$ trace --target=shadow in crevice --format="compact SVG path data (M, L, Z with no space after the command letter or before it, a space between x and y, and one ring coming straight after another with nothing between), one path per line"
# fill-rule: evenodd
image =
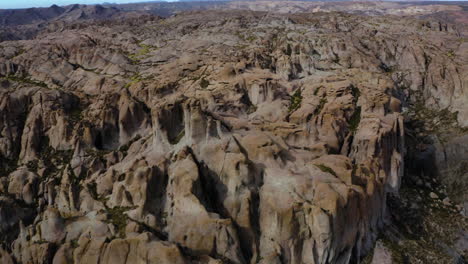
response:
M158 222L158 226L162 227L162 230L166 225L164 211L167 202L167 198L168 175L166 171L163 171L155 166L151 168L151 177L148 183L147 196L147 200L144 205L144 210L156 216Z
M176 103L168 109L162 109L158 117L161 129L166 132L167 137L168 141L172 144L176 144L184 137L185 133L184 111L181 103Z
M194 154L192 153L194 160L197 165L199 176L192 189L192 193L196 196L206 209L209 212L218 214L222 219L231 219L234 227L236 229L240 244L240 249L244 259L250 261L254 256L259 246L260 229L259 218L259 207L260 200L258 191L261 186L262 180L256 180L252 183L241 186L241 190L236 190L238 195L244 195L243 191L249 192L250 198L248 202L250 218L252 228L248 228L240 226L224 204L227 198L228 190L227 186L223 182L220 174L214 171L205 163L196 159ZM260 169L249 160L247 163L249 173L261 174L260 177L261 179L263 174L263 169Z

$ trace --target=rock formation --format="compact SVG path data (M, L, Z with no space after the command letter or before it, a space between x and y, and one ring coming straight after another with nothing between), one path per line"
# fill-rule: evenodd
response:
M372 17L333 12L329 13L279 14L247 11L192 11L164 19L148 16L139 18L139 24L133 24L134 18L124 18L118 22L85 23L61 20L65 25L59 29L50 28L33 39L0 42L0 262L9 263L348 263L360 260L371 252L380 232L389 219L388 198L398 195L406 166L420 173L419 159L425 166L436 160L442 174L458 169L464 179L444 178L454 188L466 183L466 147L457 147L466 141L468 121L468 44L454 26L408 18ZM380 242L374 260L388 257L388 250ZM420 118L425 120L425 130L410 131ZM413 140L432 137L431 144L415 145ZM465 248L461 246L455 250L461 257ZM467 202L460 193L458 203Z

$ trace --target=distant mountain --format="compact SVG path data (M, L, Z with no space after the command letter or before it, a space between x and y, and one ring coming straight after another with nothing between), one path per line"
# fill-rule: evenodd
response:
M73 5L66 9L67 10L56 19L62 19L72 21L83 19L107 19L121 12L120 10L114 7L104 7L101 5L79 5L75 4L77 5Z
M82 5L77 4L60 7L56 5L46 8L11 9L0 10L0 26L12 26L39 23L54 20L61 19L69 21L84 19L106 19L121 12L120 10L114 7L105 7L101 5Z
M467 2L407 1L396 2L386 1L377 2L365 1L255 1L224 1L220 0L212 1L201 1L185 0L176 2L154 1L143 1L139 3L119 4L105 3L101 5L81 5L77 4L65 6L53 5L47 8L37 8L0 10L0 40L30 39L46 28L52 22L77 22L93 20L106 20L114 18L135 17L143 15L155 15L161 17L167 17L185 11L207 10L211 9L226 10L244 10L286 13L331 12L342 12L365 15L388 15L430 17L455 24L468 23L466 17L468 6Z
M54 5L50 6L52 7L44 8L39 8L17 9L6 9L4 10L0 9L0 26L18 25L25 24L29 24L49 20L59 16L63 14L66 10L65 8Z

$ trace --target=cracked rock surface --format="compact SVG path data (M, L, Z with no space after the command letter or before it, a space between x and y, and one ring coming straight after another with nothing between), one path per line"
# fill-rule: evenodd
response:
M0 263L13 263L347 263L359 261L371 251L388 217L387 199L399 192L406 163L425 159L424 145L412 144L432 137L435 146L446 150L444 155L466 161L467 151L455 146L466 141L468 121L468 42L449 26L439 27L409 18L370 17L341 13L278 14L248 11L192 11L163 19L150 16L120 19L118 23L66 23L60 30L40 33L35 39L0 42ZM466 168L437 154L446 171L458 169L466 177ZM379 241L377 260L391 255ZM466 242L453 249L461 256L466 253ZM466 205L462 187L454 200ZM412 122L423 117L432 122L421 124ZM417 147L416 157L404 158ZM465 180L448 180L454 187Z

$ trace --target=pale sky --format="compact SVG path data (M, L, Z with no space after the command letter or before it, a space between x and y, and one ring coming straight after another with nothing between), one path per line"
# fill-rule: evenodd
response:
M0 9L17 8L43 7L48 7L54 4L61 6L63 5L76 4L101 4L105 2L121 4L124 3L130 3L150 1L152 0L0 0ZM165 0L169 2L176 1L180 1L178 0ZM438 0L441 1L447 1L445 0ZM468 1L466 0L460 0L463 1Z
M54 4L61 6L61 5L78 4L100 4L105 2L116 3L126 3L143 2L146 0L0 0L0 9L15 8L19 8L42 7L48 7Z

